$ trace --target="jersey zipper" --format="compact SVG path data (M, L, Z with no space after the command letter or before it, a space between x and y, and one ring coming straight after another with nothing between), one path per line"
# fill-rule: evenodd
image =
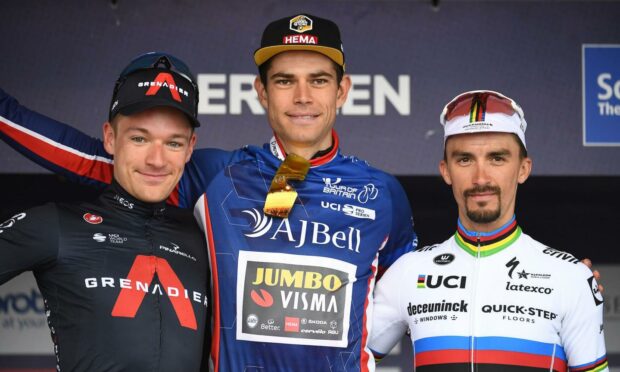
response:
M470 318L470 353L471 371L474 372L475 370L475 356L476 352L475 347L475 334L474 334L476 319L476 300L477 294L478 278L480 262L480 252L481 248L480 239L480 232L476 233L477 245L477 250L473 275L473 282L470 288L470 294L472 314Z

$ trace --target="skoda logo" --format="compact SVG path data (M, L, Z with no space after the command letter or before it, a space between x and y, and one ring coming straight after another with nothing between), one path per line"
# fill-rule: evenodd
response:
M450 263L454 260L455 256L452 254L448 254L443 254L436 256L433 260L434 263L440 265L446 265Z

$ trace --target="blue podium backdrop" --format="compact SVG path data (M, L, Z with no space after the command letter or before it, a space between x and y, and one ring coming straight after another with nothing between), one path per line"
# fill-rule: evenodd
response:
M256 72L252 57L266 23L276 18L307 12L335 20L341 28L348 71L355 82L347 104L342 109L336 124L344 152L354 154L387 171L401 175L437 175L437 163L442 154L442 130L438 118L443 105L462 90L492 89L507 93L523 106L528 124L528 148L534 159L534 175L620 175L620 147L584 147L582 89L583 45L620 44L620 1L440 1L438 8L433 8L430 1L252 1L230 0L225 2L181 0L177 1L150 0L78 1L47 2L3 0L0 22L3 38L0 56L0 86L28 106L61 121L72 123L93 136L100 136L101 124L106 120L113 84L119 72L132 57L147 50L169 51L187 61L197 75L201 88L199 146L231 149L267 141L272 134L251 86ZM0 143L0 173L41 172L38 168L6 146ZM617 62L605 83L613 89L620 76ZM594 86L594 95L608 92L603 88ZM607 141L604 134L592 141ZM610 104L617 105L617 97L612 97Z

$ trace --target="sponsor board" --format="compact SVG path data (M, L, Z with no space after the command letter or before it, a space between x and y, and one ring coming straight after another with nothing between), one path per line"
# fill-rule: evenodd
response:
M620 146L620 45L587 44L582 46L582 88L583 122L583 146Z
M8 355L43 354L52 355L54 350L45 313L44 302L32 273L28 272L14 278L0 287L0 355Z
M356 266L332 258L274 253L239 251L237 287L237 339L250 341L337 347L344 347L348 345L348 336L352 289L355 278Z

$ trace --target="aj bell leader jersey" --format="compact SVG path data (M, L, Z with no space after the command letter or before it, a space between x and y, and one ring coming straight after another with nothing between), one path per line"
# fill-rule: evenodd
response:
M207 315L208 267L204 239L190 213L164 203L148 204L136 200L114 183L94 203L68 204L49 204L19 213L0 225L0 284L24 271L32 270L43 297L57 357L57 369L65 371L199 371L202 359Z
M460 223L457 233L444 243L424 248L403 256L389 269L378 283L375 293L375 312L370 347L379 358L386 354L409 328L413 345L415 370L422 371L608 371L604 341L603 320L603 299L591 271L571 255L545 246L523 233L513 218L506 226L489 233L475 233L465 230Z
M396 179L356 158L344 156L338 151L338 137L334 131L334 147L327 153L311 161L312 166L305 181L293 184L299 195L291 214L285 219L265 216L262 210L271 180L285 155L276 138L262 147L249 146L233 152L209 149L195 151L171 200L182 207L192 208L207 237L212 280L213 306L211 368L218 371L320 371L373 371L374 361L367 346L372 310L372 294L377 274L417 244L408 201ZM111 170L111 161L99 142L65 125L28 110L0 91L0 136L16 149L45 167L86 183L107 183Z

